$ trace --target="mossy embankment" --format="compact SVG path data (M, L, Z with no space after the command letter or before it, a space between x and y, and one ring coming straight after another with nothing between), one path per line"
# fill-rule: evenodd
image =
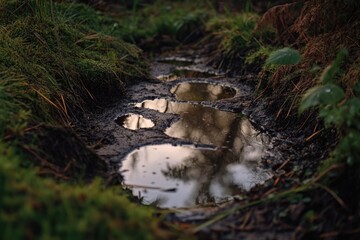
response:
M104 23L109 20L87 6L69 2L2 0L0 4L0 206L0 235L2 239L156 239L170 236L159 229L157 220L153 218L154 211L148 208L136 206L129 201L120 187L104 188L104 181L91 179L106 176L107 165L90 149L77 136L72 128L84 112L93 111L117 98L123 94L125 85L147 76L148 67L138 48L121 40L107 31L109 25Z

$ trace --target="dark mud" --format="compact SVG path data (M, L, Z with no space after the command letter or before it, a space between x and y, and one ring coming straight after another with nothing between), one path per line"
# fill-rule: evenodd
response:
M241 113L251 102L252 87L240 83L242 80L235 78L183 78L169 82L163 82L154 78L154 80L141 82L127 87L126 97L115 105L108 108L100 115L89 117L87 124L91 130L92 134L92 138L98 139L100 142L96 150L99 155L111 162L119 163L124 156L128 153L136 148L150 144L159 144L163 143L178 144L188 144L192 142L169 137L165 134L165 130L172 124L180 120L180 116L176 114L164 114L154 110L136 107L136 104L146 100L163 99L174 102L180 102L187 103L187 101L180 101L171 93L171 89L179 84L184 82L191 83L207 83L216 85L220 84L225 87L229 87L236 90L235 97L223 99L216 101L201 101L199 104L224 111ZM129 113L138 114L153 121L155 125L152 129L140 129L136 131L136 135L133 130L125 129L117 124L115 120ZM169 64L161 63L155 63L153 72L154 77L160 73L167 74L171 72L176 66ZM256 128L261 127L256 124Z
M219 72L206 66L202 59L192 59L186 62L187 67L200 68L204 71L213 73L212 77L202 78L204 77L189 78L184 75L168 81L158 76L170 75L179 67L171 62L154 62L152 72L153 78L127 87L126 96L116 104L104 110L101 115L89 116L84 131L88 132L84 137L91 143L96 143L94 148L99 155L105 159L119 181L124 181L118 171L123 159L130 153L144 146L164 144L171 146L190 145L194 147L205 148L214 147L208 143L199 141L194 146L193 138L179 138L167 133L168 128L181 121L181 116L175 112L169 112L165 114L156 110L141 107L141 102L162 99L167 102L189 104L189 101L178 100L171 90L184 83L220 85L235 90L233 96L215 101L200 101L196 103L202 106L234 114L245 115L253 127L260 133L264 133L271 138L271 143L267 147L265 153L261 158L259 166L272 172L273 179L250 190L245 189L236 193L236 197L231 199L233 203L216 203L210 207L179 211L168 216L169 221L195 223L208 219L209 215L216 214L249 199L256 198L267 191L272 191L274 184L279 179L286 178L283 183L289 187L297 184L313 174L319 162L312 159L322 159L327 156L327 151L322 151L319 145L318 136L308 139L312 132L302 131L303 126L288 128L279 128L275 120L265 107L264 100L254 100L253 95L254 89L250 84L255 76L249 75L238 77L226 77ZM130 113L137 114L152 120L155 126L151 128L132 130L121 127L115 120ZM205 235L215 227L221 233L221 237L226 236L232 239L241 236L241 229L237 230L232 229L231 223L239 217L233 214L213 226L201 230ZM278 235L268 228L269 235L265 234L263 239L270 236L289 237L288 231ZM259 236L260 229L246 234ZM158 186L161 191L170 189L166 187ZM272 215L267 213L266 217Z

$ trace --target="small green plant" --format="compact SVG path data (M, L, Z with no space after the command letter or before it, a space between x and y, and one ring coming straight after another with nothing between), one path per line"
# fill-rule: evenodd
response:
M324 121L326 127L335 127L338 131L339 135L339 144L332 154L331 160L337 162L345 162L351 165L360 165L360 125L358 124L360 121L360 84L357 84L354 90L354 95L349 99L345 99L345 92L336 81L341 73L341 67L348 53L346 49L341 49L337 55L333 63L324 69L318 80L318 84L306 91L301 100L298 112L302 113L307 109L316 107L319 111L319 115ZM269 55L264 66L279 66L297 64L301 61L300 53L296 50L287 47L273 52Z
M297 64L300 62L301 58L299 51L291 48L286 47L275 51L270 54L266 61L266 65L290 65Z
M259 18L258 14L252 13L244 13L244 12L234 16L230 14L221 16L216 16L209 20L207 24L207 30L212 32L216 35L221 37L222 39L220 47L223 52L227 54L233 54L247 46L254 40L253 35L253 31Z
M341 70L341 66L348 53L345 49L341 49L333 63L326 68L321 74L318 85L308 90L302 98L299 110L302 112L310 108L315 107L319 108L319 115L328 127L336 127L340 136L338 145L332 155L332 160L335 162L345 162L350 165L354 165L359 166L360 162L360 109L360 84L357 84L354 90L354 95L349 99L345 99L345 95L344 90L335 82Z
M87 158L89 151L68 127L68 121L75 121L74 115L80 116L82 111L87 111L110 91L116 96L122 93L123 85L146 75L148 71L147 64L141 56L138 48L125 42L113 35L107 35L107 19L88 6L67 1L24 0L0 0L0 239L158 239L158 225L151 209L134 205L127 199L126 194L121 188L107 188L98 180L88 183L98 172L99 168L95 167L92 175L85 182L83 172L88 166L101 166L96 158ZM57 176L59 181L37 175L47 176ZM62 168L76 166L76 171ZM56 143L46 139L56 138ZM77 147L70 142L80 142Z
M323 107L328 106L332 106L336 105L339 101L343 99L345 95L343 89L335 84L330 83L328 84L322 85L318 85L308 90L304 96L303 96L299 111L302 112L311 107L319 106Z
M249 53L246 58L245 63L250 64L251 64L258 60L262 60L267 59L270 54L275 50L269 46L260 46L257 50Z

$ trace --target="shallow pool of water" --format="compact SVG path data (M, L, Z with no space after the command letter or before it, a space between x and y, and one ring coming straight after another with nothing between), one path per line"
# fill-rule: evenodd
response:
M120 171L124 179L124 185L131 189L134 195L141 197L144 204L154 204L162 208L171 208L190 207L217 203L229 199L245 190L249 190L256 185L264 182L272 176L270 172L259 168L257 162L251 161L247 161L228 149L218 148L197 148L191 145L181 146L175 146L167 144L155 145L145 146L135 150L128 155L123 161Z
M171 89L171 93L175 95L178 100L187 101L212 101L234 97L236 93L236 90L230 87L213 84L188 82L184 82L175 86Z
M266 134L259 133L252 125L250 121L243 115L219 110L198 104L182 103L174 102L163 99L157 99L153 100L147 100L136 105L138 107L156 110L163 113L170 113L180 115L180 120L176 122L166 129L165 133L169 136L191 141L197 143L207 144L219 147L230 149L234 154L251 161L260 161L265 147L269 144L269 139Z
M116 118L115 121L117 124L125 128L133 130L137 130L143 128L151 128L155 126L155 124L149 119L145 118L141 115L135 114L128 114Z

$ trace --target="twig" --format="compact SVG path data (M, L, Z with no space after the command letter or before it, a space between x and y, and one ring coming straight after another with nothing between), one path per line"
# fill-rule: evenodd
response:
M32 90L39 94L42 98L44 98L47 102L60 111L62 111L62 109L60 108L48 98L39 91L32 87Z
M54 171L57 172L62 172L62 170L60 168L44 159L44 158L41 157L35 152L31 149L27 147L23 146L22 147L23 149L27 151L40 161L44 166L48 167Z
M68 180L69 178L69 177L63 174L62 174L50 169L44 169L38 172L39 175L44 175L49 173L59 178L61 178L65 180Z
M312 183L314 183L318 181L328 173L333 170L336 169L342 168L345 166L342 164L335 164L333 165L324 171L322 172L312 180Z
M305 184L297 188L282 192L272 196L268 196L267 198L264 198L254 201L248 203L243 205L234 207L224 211L215 216L211 219L203 223L191 230L191 233L195 234L196 233L213 224L232 214L233 214L238 211L251 207L264 203L276 200L284 197L290 194L299 192L303 191L307 189L312 185L309 184Z
M289 163L290 159L287 160L279 167L274 171L276 171L280 170L286 165Z
M342 199L332 190L326 186L323 185L318 183L313 183L314 185L319 187L323 189L329 193L339 204L340 205L345 209L348 210L348 208Z
M312 134L308 137L304 140L306 141L309 141L310 140L322 131L325 130L323 129L325 128L321 129Z

